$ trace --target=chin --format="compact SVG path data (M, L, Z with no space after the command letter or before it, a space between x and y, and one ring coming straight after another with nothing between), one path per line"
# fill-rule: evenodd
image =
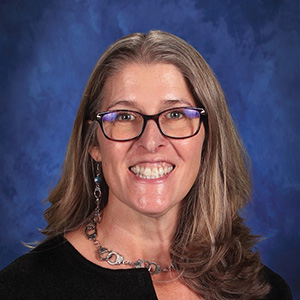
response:
M179 209L179 205L174 204L172 205L170 204L165 201L162 203L155 203L147 202L146 205L143 201L143 205L139 205L135 206L135 210L142 214L153 218L157 218L166 215L167 213L171 213L175 215L177 215Z

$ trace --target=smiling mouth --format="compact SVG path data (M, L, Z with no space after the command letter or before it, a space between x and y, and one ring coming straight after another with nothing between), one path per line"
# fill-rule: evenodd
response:
M131 167L129 168L132 173L141 178L150 179L157 179L162 177L168 174L173 170L175 166L170 164L162 163L164 164L159 164L152 167L148 165L147 166L139 165L140 164Z

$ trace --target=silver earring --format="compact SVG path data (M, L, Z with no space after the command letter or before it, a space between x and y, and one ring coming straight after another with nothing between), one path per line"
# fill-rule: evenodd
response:
M99 219L100 209L100 200L101 196L100 181L100 164L101 163L97 162L96 169L96 177L94 178L95 186L94 193L96 205L95 214L95 218Z
M93 240L95 240L97 236L97 225L100 221L101 220L100 211L100 200L101 196L100 181L100 165L97 161L96 170L96 175L94 179L95 185L94 194L96 206L93 217L92 218L90 222L86 227L85 229L85 233L88 239Z

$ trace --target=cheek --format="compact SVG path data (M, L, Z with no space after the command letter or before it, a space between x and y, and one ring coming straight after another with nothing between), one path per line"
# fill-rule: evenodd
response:
M113 160L114 156L114 153L118 151L119 150L114 148L118 148L118 143L111 141L106 138L105 137L100 129L99 129L97 133L98 145L99 150L102 158L102 161L103 165L108 165L108 162Z
M184 146L180 149L182 149L182 157L187 167L186 170L187 168L188 175L192 177L193 178L197 176L199 172L199 170L201 166L202 148L203 144L203 139L197 139L191 143L184 143Z
M112 172L117 171L115 172L120 171L127 156L131 144L122 142L111 141L107 139L102 135L98 140L102 159L102 164L104 173Z
M197 162L200 164L201 157L203 144L204 138L201 134L200 136L194 136L196 137L190 139L182 140L180 145L179 148L181 149L183 157L188 160L190 161Z

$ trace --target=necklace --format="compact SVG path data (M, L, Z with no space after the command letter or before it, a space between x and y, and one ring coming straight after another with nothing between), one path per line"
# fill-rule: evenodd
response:
M174 268L173 264L163 269L158 263L145 260L139 259L134 262L128 260L124 260L123 256L117 252L108 249L100 245L100 243L97 239L97 224L99 224L101 220L101 217L97 209L93 218L90 223L86 226L85 230L85 234L89 240L93 241L93 242L97 249L98 255L99 260L105 261L110 265L122 265L120 264L131 266L137 268L146 268L152 274L158 274L162 272L169 272L176 268Z

